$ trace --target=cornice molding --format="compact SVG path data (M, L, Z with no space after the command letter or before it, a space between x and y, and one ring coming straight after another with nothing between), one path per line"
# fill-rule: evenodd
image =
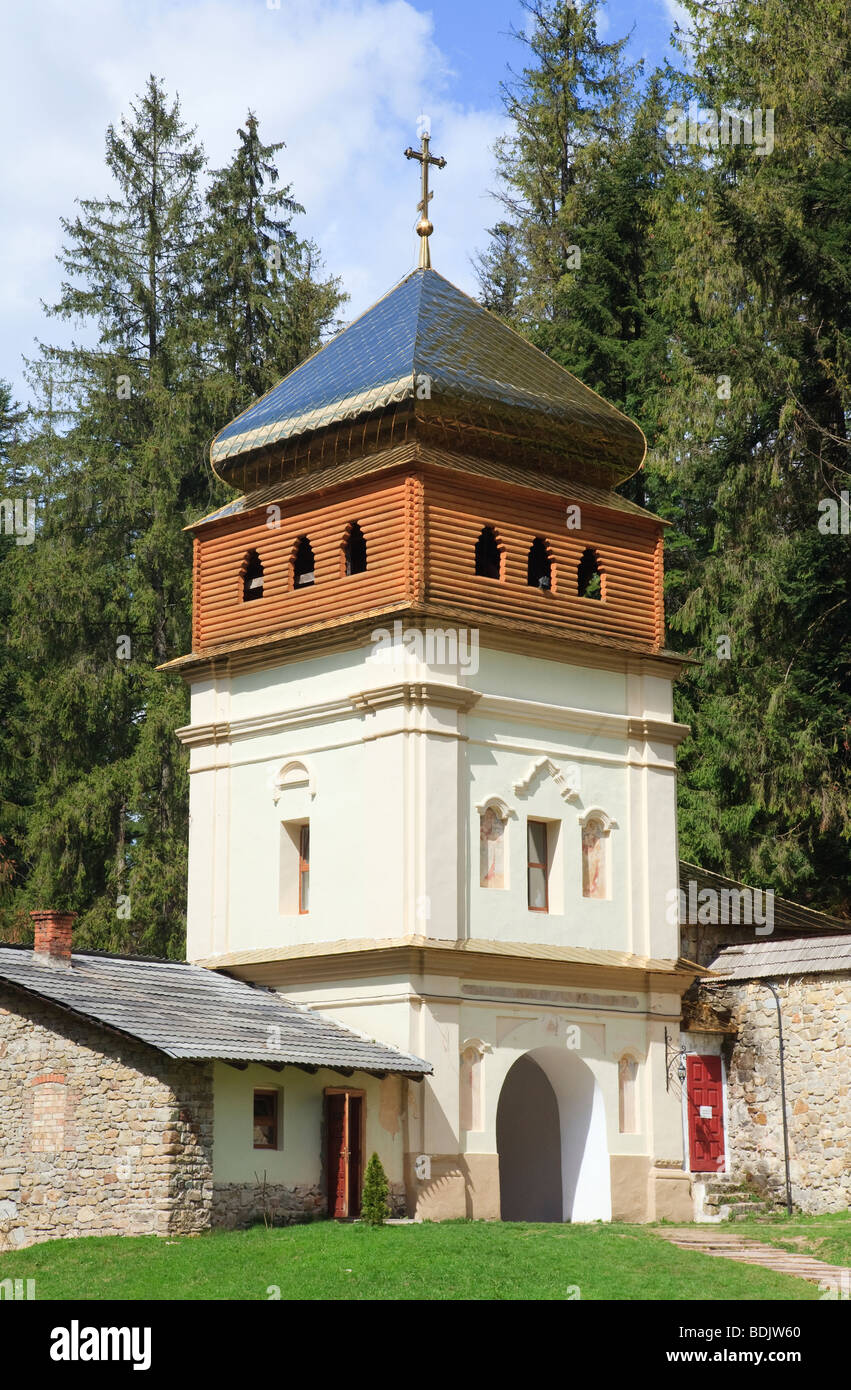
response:
M345 697L292 709L227 721L217 721L188 725L176 730L176 735L184 745L191 747L214 745L244 738L329 722L393 707L434 707L454 709L460 713L475 709L476 715L521 719L525 723L596 735L613 740L655 742L676 747L689 735L690 726L666 721L614 714L599 714L580 707L569 707L488 694L465 687L434 681L404 681L366 689Z

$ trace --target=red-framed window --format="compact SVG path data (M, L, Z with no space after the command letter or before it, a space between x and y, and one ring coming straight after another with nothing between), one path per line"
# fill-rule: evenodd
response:
M527 868L528 906L530 911L548 912L548 828L545 822L530 819L527 823Z
M298 908L300 914L309 913L310 866L310 829L309 824L305 824L300 827L299 836L299 854L298 883L299 887Z

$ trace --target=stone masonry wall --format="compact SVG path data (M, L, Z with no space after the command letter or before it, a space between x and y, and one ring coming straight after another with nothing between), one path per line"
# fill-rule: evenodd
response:
M241 1229L266 1221L273 1226L295 1224L325 1217L327 1213L327 1203L321 1184L289 1187L281 1184L269 1184L264 1188L261 1181L248 1183L216 1182L213 1189L212 1212L212 1226L229 1229ZM403 1183L391 1183L389 1203L392 1214L397 1217L407 1216L407 1201Z
M851 1207L851 976L826 974L777 982L783 1025L792 1192L794 1204L812 1215ZM729 1007L739 1032L728 1060L728 1140L733 1174L749 1177L754 1185L779 1201L785 1200L785 1178L776 1005L770 990L761 984L749 983L712 991L713 1001Z
M212 1198L212 1066L173 1061L142 1043L121 1037L0 985L0 1251L62 1236L190 1233L208 1228Z

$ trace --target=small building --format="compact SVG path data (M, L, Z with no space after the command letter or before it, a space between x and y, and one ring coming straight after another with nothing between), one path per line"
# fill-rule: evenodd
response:
M277 1223L332 1211L357 1213L360 1171L352 1173L346 1150L379 1154L389 1175L394 1202L404 1205L403 1149L400 1118L401 1086L418 1082L431 1066L272 993L186 963L71 951L71 916L37 913L35 948L0 946L0 1250L67 1235L191 1234L214 1227L242 1227L264 1218Z
M725 946L711 961L712 978L702 981L701 998L715 1020L716 1031L702 1034L700 1050L715 1052L722 1085L726 1132L723 1170L778 1204L786 1201L786 1152L788 1148L790 1196L795 1207L812 1214L843 1210L851 1206L851 933L822 936L768 938Z

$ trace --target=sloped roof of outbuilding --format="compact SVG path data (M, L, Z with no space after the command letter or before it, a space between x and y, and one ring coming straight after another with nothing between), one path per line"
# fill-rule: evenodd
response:
M851 933L843 936L767 939L724 947L710 964L714 976L723 976L728 979L745 981L758 978L783 978L794 975L833 973L851 973Z
M72 953L70 967L43 964L28 947L0 946L0 980L72 1013L139 1040L175 1059L247 1062L420 1077L433 1071L428 1062L358 1033L321 1014L289 1001L274 991L258 988L194 964L96 953Z
M593 460L607 467L614 482L627 478L642 465L647 443L638 425L431 268L419 268L409 273L386 295L219 432L211 446L211 463L225 480L239 457L346 422L358 421L405 404L424 418L438 418L442 424L467 422L500 433L545 437L580 460Z
M774 895L773 900L773 927L775 932L792 933L843 933L849 930L848 922L823 912ZM762 892L731 878L705 869L688 861L680 860L679 865L680 890L688 897L690 883L694 882L698 895L702 890L710 889L718 893L725 892Z

